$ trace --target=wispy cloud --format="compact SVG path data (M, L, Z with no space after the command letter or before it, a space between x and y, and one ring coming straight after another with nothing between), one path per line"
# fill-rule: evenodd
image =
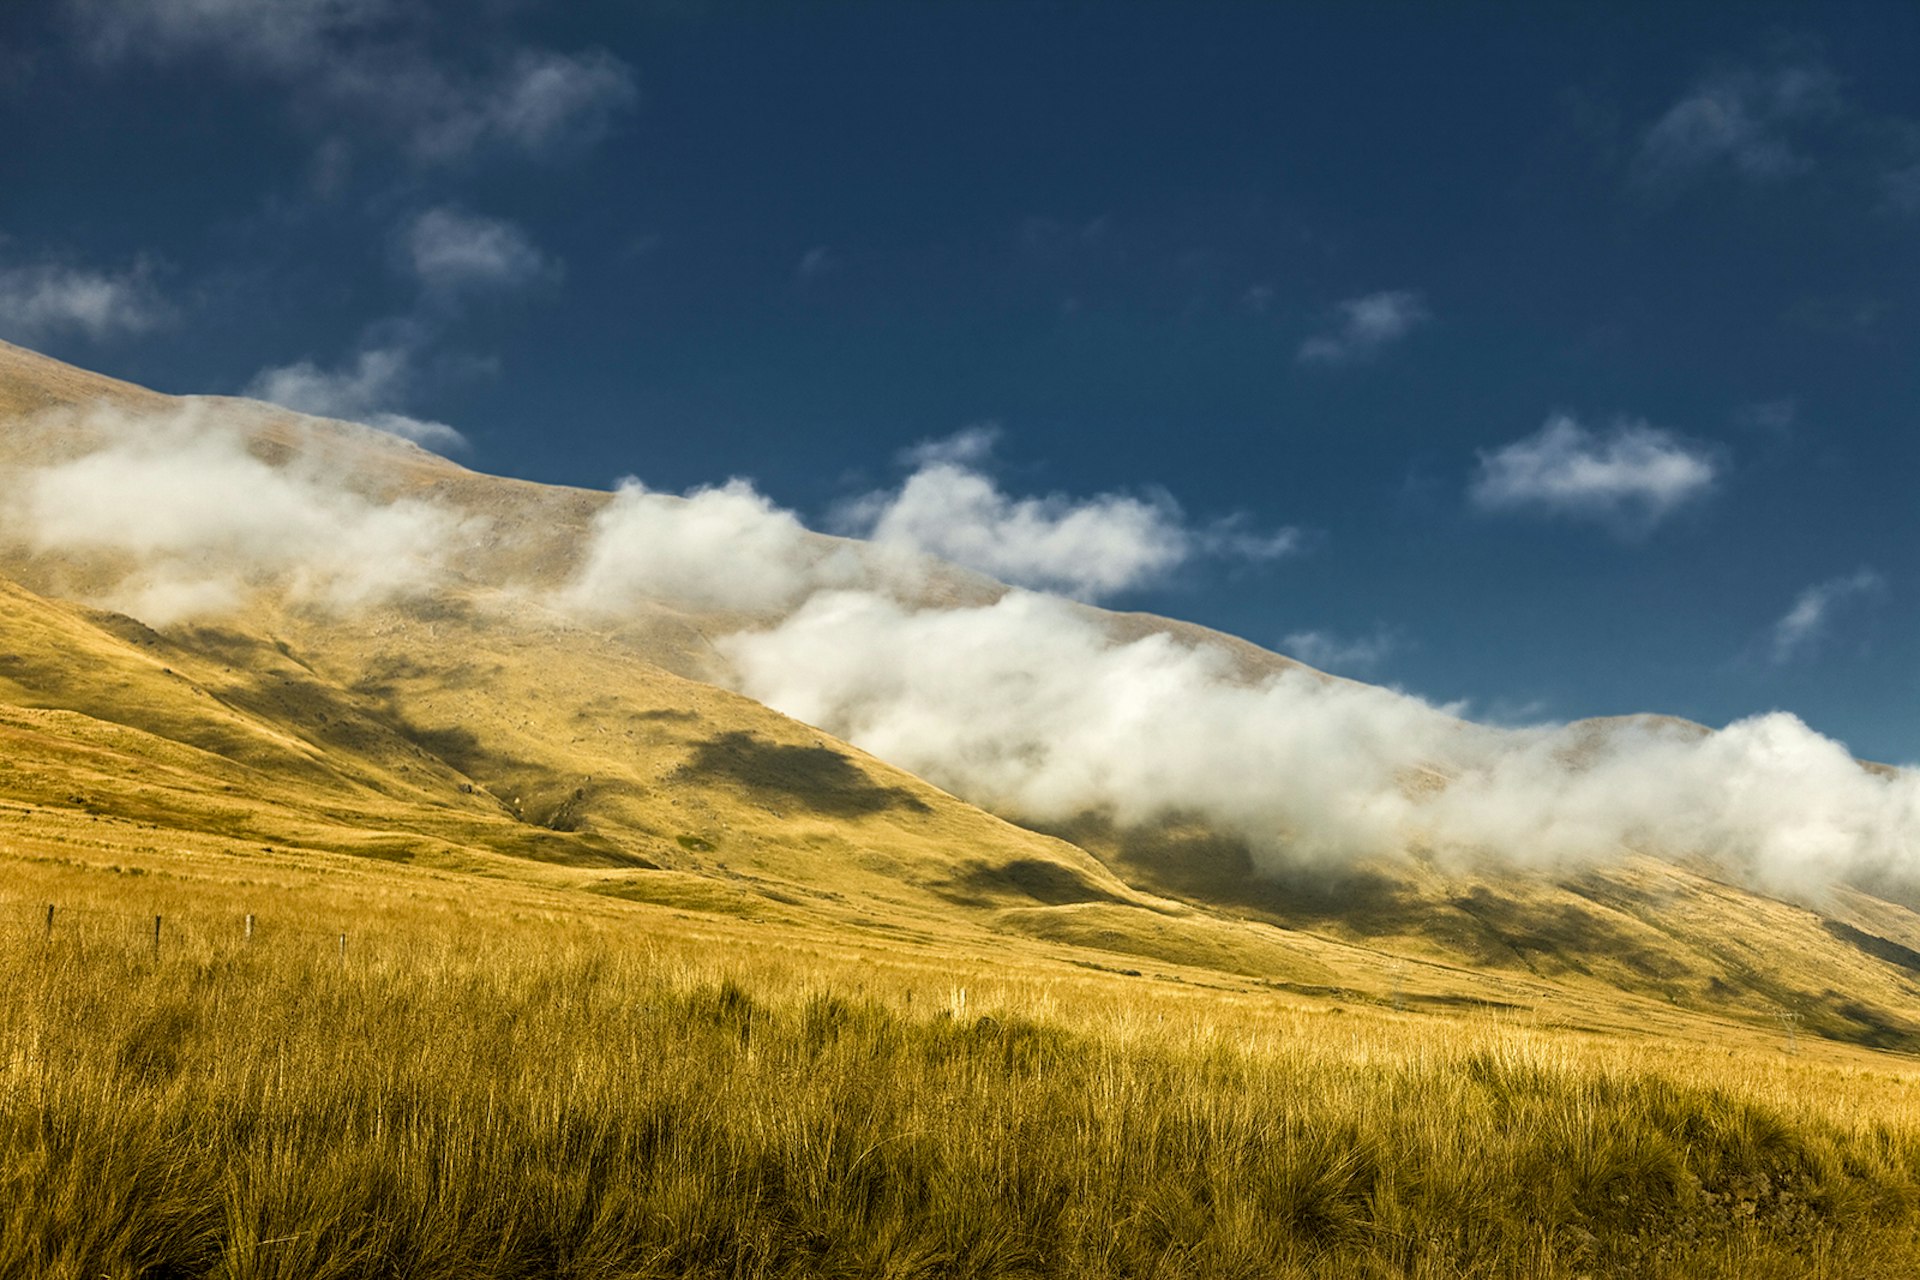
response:
M1671 433L1638 421L1619 422L1602 432L1591 431L1565 414L1552 416L1537 433L1481 454L1469 490L1473 503L1485 511L1533 511L1596 519L1631 532L1648 529L1684 504L1705 495L1714 483L1720 468L1713 449L1683 441Z
M1085 220L1065 220L1051 217L1031 216L1023 219L1018 228L1017 240L1022 252L1043 259L1058 259L1114 247L1120 239L1114 220L1109 215L1101 214Z
M1399 647L1399 638L1385 630L1377 630L1366 636L1346 637L1325 630L1303 630L1290 633L1283 637L1280 648L1284 653L1317 668L1340 674L1372 673Z
M1297 359L1304 363L1331 365L1358 363L1372 358L1386 347L1401 340L1431 317L1420 293L1400 290L1378 292L1342 301L1334 309L1331 327L1307 339L1297 351Z
M28 345L75 332L97 341L119 334L139 334L165 326L175 314L161 297L152 280L152 270L144 263L119 271L105 271L49 261L0 268L0 334Z
M988 461L1004 433L998 423L986 422L971 425L946 437L920 441L900 452L898 461L916 468L942 464L961 466L980 466Z
M511 45L477 69L441 55L445 35L426 30L421 10L389 0L67 0L67 9L88 49L103 63L209 61L238 76L283 85L297 114L329 132L351 121L370 128L379 137L395 137L412 156L429 161L457 160L493 146L542 157L591 143L637 98L632 73L621 61L599 49L572 54Z
M260 371L244 393L303 413L363 423L438 451L462 448L468 443L459 431L445 423L420 419L397 412L394 407L405 400L415 376L413 349L404 342L364 349L343 366L326 370L309 359Z
M1769 435L1783 438L1792 435L1798 417L1798 404L1791 397L1742 405L1735 410L1733 417L1737 425Z
M560 277L561 265L546 255L515 224L446 205L426 210L403 223L394 234L401 266L420 286L414 314L374 325L357 352L344 363L329 368L310 357L259 371L244 393L302 412L363 423L441 452L463 449L469 443L457 429L443 422L420 418L401 411L413 392L423 354L431 351L463 301L483 293L499 293Z
M1769 629L1767 651L1773 665L1782 665L1813 656L1830 632L1836 615L1853 604L1879 596L1885 592L1885 578L1868 567L1853 574L1828 580L1810 587L1801 592L1788 612Z
M821 245L810 248L802 255L795 268L794 275L796 282L805 285L821 280L838 269L839 259L828 246Z
M555 277L560 268L537 248L525 232L511 222L469 213L453 207L438 207L420 214L405 228L403 240L409 268L429 295L446 301L478 291L508 289Z
M1838 108L1837 82L1831 72L1815 62L1762 71L1750 68L1732 68L1702 79L1646 132L1637 159L1639 178L1653 184L1672 184L1707 172L1727 172L1754 183L1777 181L1806 171L1813 163L1794 138L1797 126Z
M1883 201L1886 207L1895 212L1907 214L1920 213L1920 160L1911 163L1897 164L1887 168L1881 175Z
M992 427L972 427L945 441L922 443L906 455L918 467L896 490L871 494L842 506L836 515L840 528L885 547L942 558L1021 586L1057 591L1082 599L1100 598L1154 581L1197 556L1210 555L1269 561L1299 550L1303 539L1298 530L1256 531L1243 519L1229 519L1202 526L1191 525L1170 495L1157 492L1141 496L1111 493L1082 498L1061 494L1021 497L1006 494L985 470L996 436Z

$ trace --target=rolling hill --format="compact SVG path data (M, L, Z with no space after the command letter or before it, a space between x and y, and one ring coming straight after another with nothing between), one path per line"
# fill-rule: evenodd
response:
M1920 917L1898 892L1841 883L1802 893L1768 892L1743 880L1712 850L1624 848L1603 861L1521 863L1410 843L1341 862L1277 862L1203 813L1161 812L1139 822L1096 811L1039 818L981 795L978 804L743 694L727 637L778 625L795 601L712 600L626 589L616 610L580 597L596 536L624 497L481 475L383 433L236 399L163 396L0 343L0 803L12 813L13 850L182 848L220 859L243 849L383 860L618 905L902 947L942 947L1315 1000L1518 1009L1601 1030L1769 1027L1785 1012L1819 1035L1872 1048L1920 1050ZM1009 588L952 565L901 565L857 544L797 531L776 552L828 587L882 581L902 607L934 611L993 606ZM1186 623L1066 605L1116 647L1156 636L1169 653L1210 653L1223 681L1251 688L1281 677L1346 686L1282 656ZM1401 779L1407 790L1445 790L1453 778L1440 760ZM1584 730L1601 743L1626 729L1597 722Z

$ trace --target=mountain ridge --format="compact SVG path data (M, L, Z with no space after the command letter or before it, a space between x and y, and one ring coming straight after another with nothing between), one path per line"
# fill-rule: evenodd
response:
M1124 830L1092 813L1062 822L1012 822L726 687L716 640L779 615L642 601L616 619L558 610L551 596L580 569L583 543L617 496L486 476L377 432L230 398L168 398L7 347L0 350L0 417L11 409L0 478L92 455L117 430L198 415L243 438L249 456L279 476L321 466L377 513L416 500L482 520L431 589L344 607L254 590L215 616L154 627L53 596L96 591L123 563L14 545L0 556L0 621L8 640L0 696L19 763L0 776L0 797L60 811L62 822L101 817L334 853L496 869L501 856L549 867L574 889L637 904L846 928L952 929L1123 968L1144 959L1281 987L1528 1003L1553 990L1722 1017L1795 1006L1818 1033L1882 1047L1920 1047L1920 1028L1899 1011L1919 1002L1920 919L1902 902L1836 886L1821 911L1713 880L1712 869L1631 853L1608 865L1524 869L1394 850L1340 869L1263 866L1238 838L1177 814ZM1117 646L1159 634L1175 645L1218 647L1233 679L1249 686L1280 677L1353 684L1193 624L1073 605ZM907 582L913 608L992 608L1010 589L964 570L936 567ZM1573 725L1577 737L1646 730L1700 736L1704 727L1640 715ZM827 560L852 544L806 532L804 554ZM103 404L111 415L90 441L85 416Z

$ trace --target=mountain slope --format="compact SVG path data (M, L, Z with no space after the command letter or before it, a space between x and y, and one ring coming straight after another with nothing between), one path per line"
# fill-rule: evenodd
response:
M561 607L611 495L480 475L386 435L239 400L163 397L0 345L0 485L17 498L31 477L129 446L135 464L183 420L242 442L245 483L326 481L287 493L377 521L409 503L448 522L451 559L418 585L362 599L303 592L291 559L252 576L219 611L157 628L76 601L111 599L148 553L137 540L45 547L15 520L0 562L0 726L7 748L0 799L74 821L113 820L287 847L526 876L624 900L752 918L989 939L1110 968L1160 963L1303 992L1347 992L1377 999L1579 1007L1608 1022L1643 1022L1661 1009L1762 1021L1792 1011L1819 1033L1876 1046L1920 1046L1920 918L1902 902L1843 887L1806 907L1729 883L1712 862L1623 852L1600 866L1521 866L1397 847L1337 870L1277 867L1232 835L1180 814L1123 827L1095 812L1036 831L995 816L832 736L731 691L719 639L781 615L640 597L613 614ZM1287 658L1183 623L1075 606L1115 644L1151 637L1220 650L1232 679L1250 687L1286 672L1331 682ZM988 606L1006 587L936 564L897 588L920 607ZM821 563L859 548L807 533L798 553ZM167 515L161 494L155 512L117 513L134 528ZM1623 727L1596 723L1586 732L1598 743ZM1404 785L1446 788L1439 772Z

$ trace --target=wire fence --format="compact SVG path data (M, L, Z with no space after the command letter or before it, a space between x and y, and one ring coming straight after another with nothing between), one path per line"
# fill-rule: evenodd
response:
M63 901L0 896L0 934L38 938L46 943L119 944L146 950L156 959L188 947L265 945L293 941L333 951L344 960L365 946L374 931L320 924L283 915L236 911L191 910L150 912Z

